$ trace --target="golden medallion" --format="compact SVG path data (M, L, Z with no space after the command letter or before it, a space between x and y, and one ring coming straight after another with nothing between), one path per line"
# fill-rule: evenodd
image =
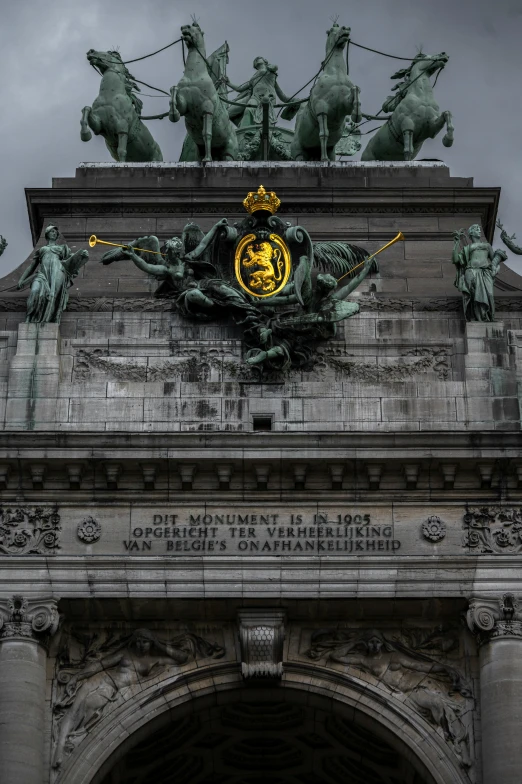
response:
M235 253L235 272L237 280L243 289L253 296L258 297L270 297L279 293L286 285L291 273L291 257L287 245L279 235L272 233L268 235L263 232L263 237L251 233L241 239Z

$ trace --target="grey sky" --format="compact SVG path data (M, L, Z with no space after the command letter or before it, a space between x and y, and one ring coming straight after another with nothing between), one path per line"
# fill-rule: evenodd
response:
M327 30L336 14L341 24L351 25L353 41L399 55L412 57L420 46L429 54L445 50L451 57L436 86L439 107L453 111L456 138L452 149L443 148L440 138L425 145L420 157L440 158L449 164L453 175L473 176L478 186L502 186L500 215L508 231L522 233L521 136L522 0L295 0L56 0L0 0L2 31L0 58L0 148L2 157L0 231L10 243L0 262L0 274L6 273L27 258L31 245L23 187L50 187L52 176L72 176L79 161L111 161L102 138L94 137L88 144L80 141L80 111L98 95L99 77L86 61L86 50L119 48L124 59L140 57L178 38L180 28L195 12L204 31L209 54L227 39L231 48L228 74L235 84L250 77L254 56L260 54L279 65L280 87L289 95L303 85L317 70L323 57ZM401 63L351 48L351 78L362 88L362 110L374 114L390 91L390 76ZM155 57L129 66L133 75L167 91L182 75L181 47L177 45ZM184 132L183 120L175 126L166 119L147 123L167 160L177 160ZM144 98L144 115L166 110L167 98ZM508 263L522 274L522 258L511 255Z

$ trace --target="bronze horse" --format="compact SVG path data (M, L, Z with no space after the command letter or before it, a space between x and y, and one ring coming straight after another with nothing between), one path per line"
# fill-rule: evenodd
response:
M102 75L99 93L92 106L84 107L81 120L81 140L88 142L92 137L91 130L97 135L103 136L111 156L117 161L126 162L150 162L163 160L161 150L148 129L140 119L142 103L136 93L139 88L123 62L119 53L115 51L96 51L92 49L87 53L87 59Z
M235 127L229 117L228 112L218 93L212 77L211 66L206 57L204 35L198 24L194 23L181 27L182 37L188 50L184 74L179 83L171 89L169 118L173 123L178 121L184 115L187 132L197 147L199 159L206 163L214 160L237 160L239 152Z
M349 79L343 52L349 40L350 28L335 24L327 32L326 56L322 70L310 93L309 100L301 105L297 114L295 132L291 147L291 156L296 160L335 160L335 146L342 136L345 128L346 117L350 115L353 122L357 123L361 122L359 90ZM282 113L283 119L291 119L293 109L289 108Z
M383 111L392 111L385 124L375 133L362 154L362 161L380 160L405 161L414 159L427 139L434 138L446 124L446 133L442 141L444 146L449 147L453 145L453 133L452 114L448 111L441 112L434 98L430 76L444 68L450 57L444 52L437 55L431 56L422 53L416 56L410 66L395 73L391 79L404 79L394 89L398 91L397 96L390 96L383 105ZM381 117L375 117L371 119L384 119Z

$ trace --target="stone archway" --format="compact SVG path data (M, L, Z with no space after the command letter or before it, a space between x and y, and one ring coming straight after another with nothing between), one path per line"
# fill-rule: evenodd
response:
M244 681L235 669L219 667L195 675L190 682L162 682L133 697L108 716L70 759L58 780L60 784L140 784L150 781L160 784L258 784L269 779L273 784L382 784L452 784L469 781L444 743L405 706L383 698L382 694L367 687L362 695L356 683L325 677L323 672L287 671L281 682Z

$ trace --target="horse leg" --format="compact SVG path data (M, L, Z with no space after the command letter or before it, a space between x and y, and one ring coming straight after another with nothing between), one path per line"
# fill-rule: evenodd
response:
M125 162L127 157L127 150L128 132L118 132L118 137L117 160L120 162Z
M211 149L212 135L213 113L207 112L204 114L203 127L203 136L205 148L205 155L203 159L203 163L212 162L212 151Z
M81 141L87 142L91 140L92 134L89 128L89 119L91 111L91 106L85 106L82 111L81 122Z
M169 120L172 122L178 122L181 116L177 106L178 100L178 90L177 86L173 86L170 90L169 113Z
M355 95L354 102L351 115L351 119L353 123L359 124L362 119L361 109L360 94L360 89L358 86L354 86Z
M321 162L329 161L330 159L328 155L327 148L328 137L329 135L328 130L327 115L324 113L317 115L319 126L319 132L321 151Z
M444 114L446 121L446 133L443 138L442 142L445 147L450 147L453 145L454 137L454 127L452 119L452 115L449 111L445 111Z

